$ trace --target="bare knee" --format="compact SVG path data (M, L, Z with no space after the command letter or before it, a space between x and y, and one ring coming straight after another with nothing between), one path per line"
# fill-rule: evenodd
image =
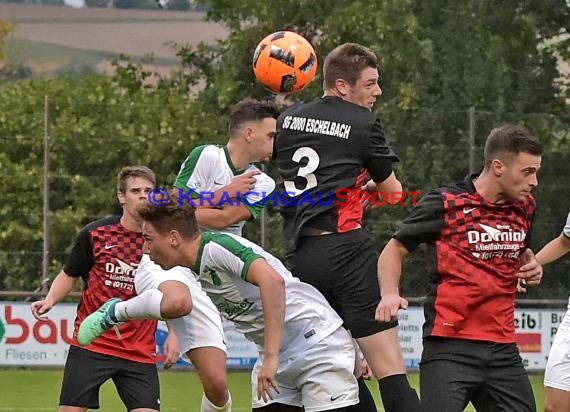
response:
M192 302L191 298L188 293L188 296L181 295L177 296L167 299L163 299L161 303L161 315L167 319L171 319L181 317L186 315L190 313L192 309Z
M162 317L166 319L172 319L181 317L187 315L191 312L193 303L189 289L184 283L178 281L170 280L160 284L159 289L163 294L163 296L160 307Z
M222 406L226 404L228 400L228 395L227 382L224 376L210 376L202 382L203 386L204 393L209 400L214 404L218 406Z

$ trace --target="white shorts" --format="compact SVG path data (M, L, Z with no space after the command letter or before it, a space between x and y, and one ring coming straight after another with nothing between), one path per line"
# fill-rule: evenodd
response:
M158 289L159 285L165 281L174 280L185 284L190 291L193 304L192 311L188 315L175 319L170 319L166 322L171 326L179 341L181 352L185 354L192 349L204 347L216 347L227 353L220 313L203 290L190 269L178 266L166 271L149 259L149 254L144 254L135 274L135 287L137 294L152 289Z
M570 309L566 313L563 320L558 329L556 335L549 353L545 371L544 382L545 386L570 392Z
M306 412L312 412L336 409L356 404L360 401L358 395L359 391L358 384L354 375L355 351L352 340L346 329L340 327L330 335L318 342L303 353L295 357L284 360L280 359L280 363L276 376L276 380L280 393L273 392L274 399L266 403L257 399L257 380L262 361L262 354L252 369L252 408L259 408L272 403L280 403L300 407L304 406Z

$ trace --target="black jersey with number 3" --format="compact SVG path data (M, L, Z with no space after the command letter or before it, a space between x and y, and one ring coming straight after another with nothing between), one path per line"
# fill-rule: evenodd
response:
M367 109L336 97L324 97L311 102L294 106L286 110L278 119L274 154L287 196L281 198L284 207L292 208L283 213L285 221L285 232L298 238L302 228L308 227L338 233L349 231L360 227L362 216L362 208L359 202L353 202L342 196L339 198L338 191L342 189L359 190L366 180L368 174L376 183L385 180L392 172L392 163L399 160L388 145L380 121L374 113Z

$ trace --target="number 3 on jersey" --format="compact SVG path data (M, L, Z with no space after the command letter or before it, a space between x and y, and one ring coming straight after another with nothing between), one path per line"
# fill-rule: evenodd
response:
M292 160L297 163L306 158L308 161L306 165L302 167L300 167L297 173L297 177L301 177L306 180L306 184L304 188L300 189L296 187L294 180L288 180L284 181L285 190L289 196L296 197L305 191L313 188L317 186L317 180L313 172L318 168L320 160L318 153L313 149L309 147L303 147L296 150L292 156Z

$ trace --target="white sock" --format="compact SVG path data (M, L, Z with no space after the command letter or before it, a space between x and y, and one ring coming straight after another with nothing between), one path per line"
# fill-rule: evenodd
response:
M118 302L115 306L115 315L118 321L123 321L130 319L155 319L162 320L160 309L160 305L164 294L159 289L152 289L146 291L135 297L123 302Z
M224 405L220 407L216 406L210 402L210 400L203 394L202 398L201 407L201 412L231 412L231 409L232 401L230 392L228 390L228 400L225 405Z

